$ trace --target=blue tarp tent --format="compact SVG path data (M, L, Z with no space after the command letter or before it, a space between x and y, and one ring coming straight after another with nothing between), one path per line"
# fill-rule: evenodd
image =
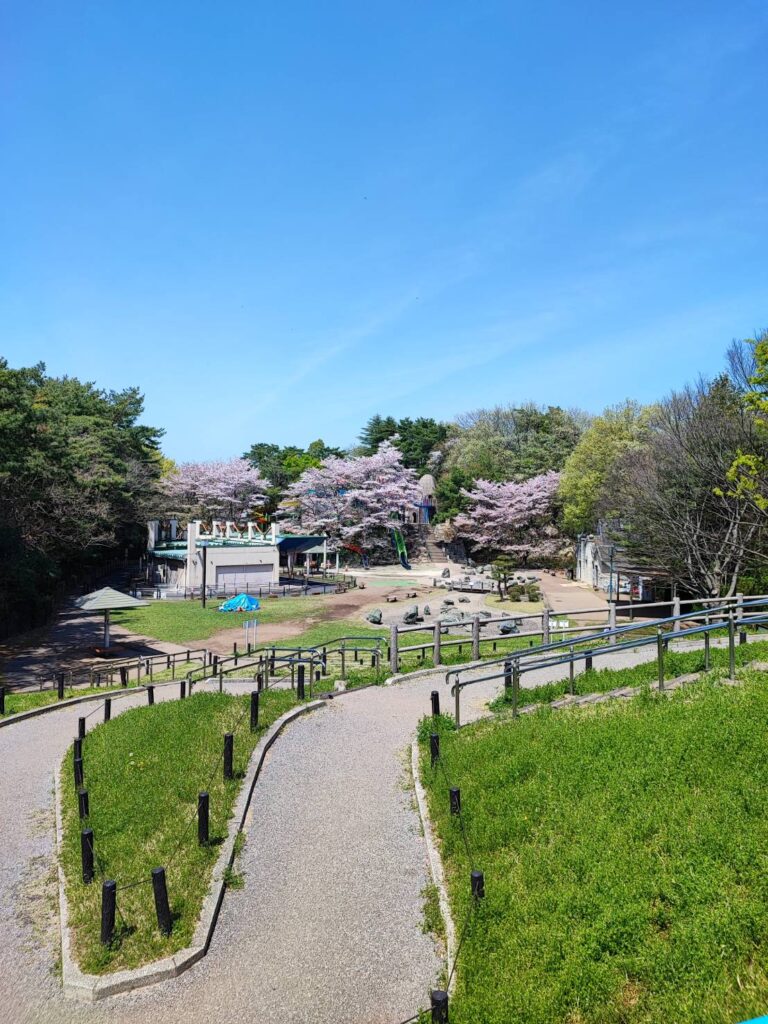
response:
M259 601L255 598L246 594L240 594L221 604L218 610L222 612L236 611L249 612L259 609Z

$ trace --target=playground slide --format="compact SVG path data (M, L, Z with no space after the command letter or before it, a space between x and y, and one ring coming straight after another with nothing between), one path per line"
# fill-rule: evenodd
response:
M393 528L392 533L393 540L398 554L401 565L407 570L412 569L408 559L406 546L401 532L397 529Z

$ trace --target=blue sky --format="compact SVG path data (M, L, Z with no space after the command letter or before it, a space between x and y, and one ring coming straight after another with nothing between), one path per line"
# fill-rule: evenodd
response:
M176 459L237 455L253 442L349 444L370 414L451 416L484 405L525 401L599 409L628 396L648 401L701 372L716 372L729 340L768 325L768 70L768 7L762 2L562 3L419 2L145 2L3 4L0 296L0 351L14 366L44 361L52 373L77 375L112 389L135 383L146 395L146 421L166 427L165 452Z

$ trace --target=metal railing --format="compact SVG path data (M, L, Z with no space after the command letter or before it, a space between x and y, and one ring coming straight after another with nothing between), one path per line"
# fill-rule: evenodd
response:
M741 631L741 643L746 642L746 628L768 628L768 611L757 611L768 606L768 599L759 598L740 603L741 614L736 618L732 604L722 604L698 614L707 620L702 624L681 629L681 623L698 618L697 613L672 616L635 626L631 625L580 637L578 648L566 640L514 652L486 664L498 670L462 681L460 677L466 668L455 668L446 672L445 681L454 696L456 726L460 725L460 693L465 687L490 682L503 681L504 691L510 695L514 716L517 712L521 676L528 672L555 667L568 666L569 692L573 693L576 663L584 661L586 670L593 667L593 659L656 645L659 689L664 689L664 657L672 641L702 637L704 644L704 671L710 668L710 643L712 635L727 628L730 678L734 677L736 636L737 629ZM649 627L655 628L655 633L648 634ZM755 614L750 614L750 609L755 609ZM564 647L569 649L561 654Z
M242 677L264 682L282 680L295 688L299 666L308 669L313 684L333 674L344 683L353 664L372 669L377 675L381 668L384 637L365 637L347 636L313 646L249 645L241 652L235 643L233 654L222 658L213 654L206 665L192 670L186 675L193 683L201 679L238 673Z

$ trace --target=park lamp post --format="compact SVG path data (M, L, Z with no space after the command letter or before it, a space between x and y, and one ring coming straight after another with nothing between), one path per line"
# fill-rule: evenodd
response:
M610 565L609 588L609 602L613 602L613 587L614 567L615 545L612 544L610 550Z
M206 609L207 572L207 542L200 542L202 561L202 608Z

